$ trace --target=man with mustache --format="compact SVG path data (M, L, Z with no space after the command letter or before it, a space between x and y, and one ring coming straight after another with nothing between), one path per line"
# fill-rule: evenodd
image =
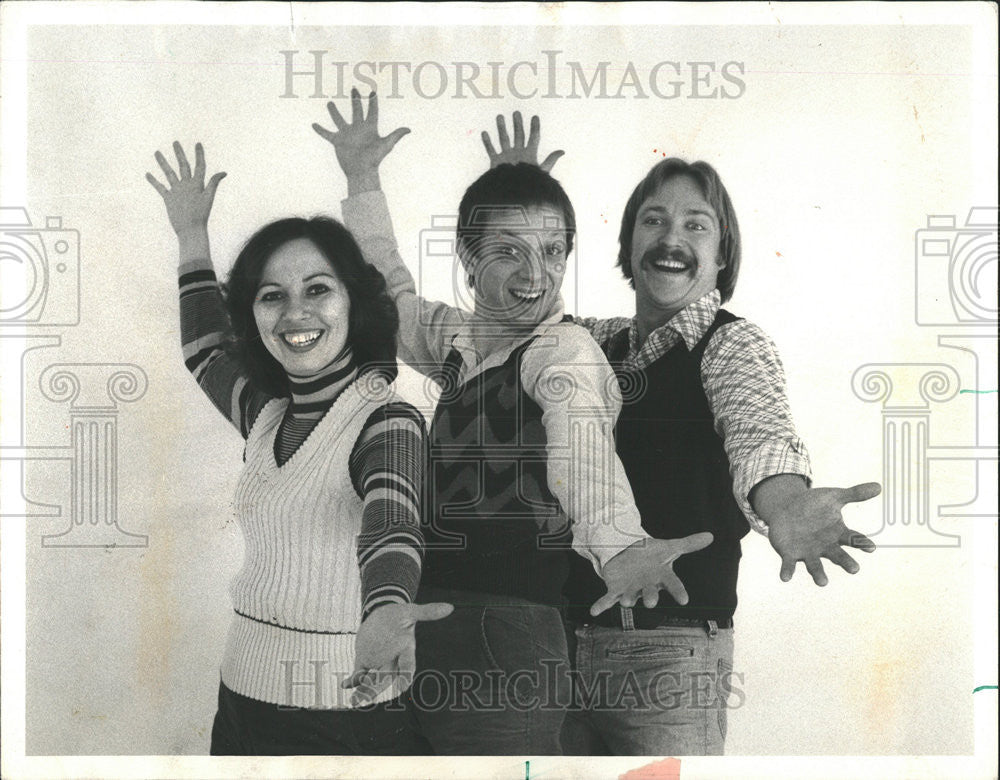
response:
M564 754L673 755L722 755L726 731L726 698L733 689L733 620L741 539L751 527L766 535L782 559L780 578L789 581L800 559L818 586L828 584L820 558L824 556L852 574L860 568L841 545L872 552L872 540L847 528L840 513L845 503L870 499L881 491L877 482L847 488L811 488L808 456L790 417L783 369L773 343L759 327L720 308L733 295L740 264L740 236L735 211L721 179L709 163L662 159L636 187L623 210L617 263L635 292L635 318L576 319L592 333L617 373L625 402L615 430L616 450L625 468L646 532L657 538L672 538L703 531L713 533L713 544L678 560L674 569L688 590L689 602L682 606L664 592L656 606L614 607L593 618L586 610L604 586L580 557L572 553L573 569L566 590L571 659L575 655L575 701L562 732ZM526 143L521 116L515 112L513 144L498 116L499 154L485 132L482 138L492 164L523 161L536 163L540 129L535 117ZM540 166L549 169L562 152L553 152Z

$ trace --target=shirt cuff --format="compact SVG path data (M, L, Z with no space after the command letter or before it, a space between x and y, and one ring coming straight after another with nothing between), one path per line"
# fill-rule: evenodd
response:
M770 477L785 474L801 475L809 488L812 483L810 462L803 440L796 438L787 440L770 442L759 447L754 454L746 459L744 468L734 475L734 494L739 506L753 529L766 536L768 532L768 526L757 514L750 505L749 495L752 489L761 482Z

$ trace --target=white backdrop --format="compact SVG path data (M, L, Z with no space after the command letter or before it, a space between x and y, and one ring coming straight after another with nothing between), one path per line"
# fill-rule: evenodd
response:
M149 380L141 399L117 405L117 517L122 530L149 536L144 548L50 547L42 538L68 529L73 487L65 464L40 461L27 473L26 498L62 507L61 516L4 521L4 746L23 745L26 756L204 754L207 750L229 608L227 586L243 551L229 508L243 442L199 392L181 362L177 321L175 244L159 197L143 179L157 149L204 142L210 170L225 170L210 224L216 268L225 271L252 230L282 215L338 212L347 188L331 149L309 126L329 119L310 76L294 76L296 98L286 97L285 50L294 51L295 70L311 69L313 49L325 52L324 93L337 91L335 62L346 62L346 90L357 62L439 62L450 81L434 99L438 69L425 65L422 83L402 71L395 99L387 68L378 78L383 133L403 124L412 129L382 167L402 254L417 272L421 235L437 216L453 214L464 188L486 165L478 133L515 109L542 117L543 149L567 151L554 170L575 203L579 246L563 292L571 311L586 315L633 314L632 294L614 266L621 210L633 186L662 155L708 160L720 171L736 206L744 241L743 267L731 310L764 326L783 355L796 422L811 451L817 486L883 480L882 403L862 401L852 390L852 375L862 364L949 364L965 389L928 405L932 447L996 446L996 332L987 326L978 361L993 385L977 384L975 355L939 345L941 334L985 332L961 324L919 323L918 299L932 305L951 293L944 266L917 260L915 235L932 215L954 215L960 229L971 207L996 206L996 15L985 5L902 4L884 8L635 6L628 8L247 6L114 9L60 3L60 24L8 4L4 9L3 206L24 206L36 229L54 214L79 235L80 318L74 326L4 328L3 335L58 334L61 344L23 353L18 339L4 339L4 446L59 447L69 442L70 408L41 394L39 378L50 364L135 364ZM740 580L736 660L746 699L730 713L729 755L968 756L996 721L996 691L972 689L996 682L996 461L985 461L979 485L973 459L933 462L913 495L927 496L934 532L900 507L894 519L915 519L908 536L886 536L881 498L847 510L848 524L892 544L863 559L854 578L829 565L830 586L817 589L801 568L789 585L778 581L779 560L762 537L747 536ZM664 60L681 63L680 94L671 100L626 84L619 97L571 96L575 62L589 80L603 61L613 96L631 63L642 82ZM455 97L457 61L480 65L479 89L490 93L489 62L499 62L501 98ZM452 301L450 269L438 265L421 273L427 295ZM918 405L919 369L893 366L895 390ZM977 498L987 516L938 519L938 506ZM996 249L976 288L996 318ZM9 723L6 698L25 697L23 737ZM26 663L11 631L26 603ZM714 63L708 83L692 85L689 62ZM6 507L19 501L16 476L4 481ZM520 61L515 88L531 99L516 98L505 76ZM421 385L403 372L403 392L418 395ZM694 770L722 774L721 764L690 762ZM596 773L639 765L588 763Z

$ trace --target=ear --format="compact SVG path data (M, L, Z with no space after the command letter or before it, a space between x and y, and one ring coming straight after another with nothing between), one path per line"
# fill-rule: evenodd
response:
M475 289L475 280L473 275L469 274L467 277L467 284L470 289L473 290Z

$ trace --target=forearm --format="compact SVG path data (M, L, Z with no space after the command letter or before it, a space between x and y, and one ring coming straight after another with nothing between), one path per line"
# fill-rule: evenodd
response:
M391 603L411 603L415 598L421 571L423 540L420 524L421 497L426 455L426 436L423 419L413 407L405 404L391 404L376 411L367 422L351 459L351 470L356 488L365 501L361 529L357 542L357 552L362 588L362 613L365 618L377 607Z
M751 496L761 484L783 475L791 477L776 484L799 482L808 487L811 472L808 453L795 428L785 387L784 370L773 344L759 328L744 320L721 327L709 342L702 364L702 380L718 434L721 438L731 466L734 496L751 525L758 532L767 533L767 521L759 515Z
M190 253L179 267L179 301L182 353L185 364L202 390L222 414L246 437L257 413L269 397L250 386L245 372L236 359L225 351L225 343L231 338L231 326L222 298L219 286L207 254L197 254L194 242L186 246L181 242L182 259L187 249Z
M357 240L366 260L374 265L385 278L389 294L395 302L399 313L398 357L422 373L428 373L438 368L454 334L460 326L464 316L459 310L442 303L428 301L417 295L415 281L399 252L385 196L379 189L367 189L342 201L342 212L345 224ZM368 182L377 184L377 173L373 179Z

